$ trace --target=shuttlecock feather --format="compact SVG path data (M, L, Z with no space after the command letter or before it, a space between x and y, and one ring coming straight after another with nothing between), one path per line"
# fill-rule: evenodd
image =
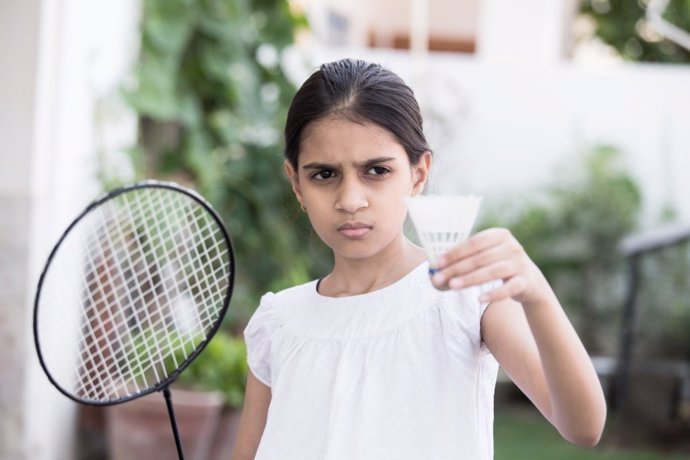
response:
M468 238L477 216L481 202L481 197L462 195L422 195L408 198L407 202L409 214L421 244L426 252L430 265L430 273L434 274L436 270L438 257Z

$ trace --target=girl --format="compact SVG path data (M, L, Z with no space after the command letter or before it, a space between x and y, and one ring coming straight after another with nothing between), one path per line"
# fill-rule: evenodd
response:
M289 111L285 131L285 170L296 196L317 234L334 252L334 267L326 277L276 293L266 293L245 331L250 371L234 459L305 460L491 459L493 455L493 394L499 364L566 440L585 446L596 446L604 427L606 408L600 384L586 352L547 281L508 230L494 228L476 234L443 256L439 272L430 280L424 252L404 236L405 197L422 193L433 159L423 133L420 110L412 92L399 77L378 65L354 60L343 60L321 66L297 91Z

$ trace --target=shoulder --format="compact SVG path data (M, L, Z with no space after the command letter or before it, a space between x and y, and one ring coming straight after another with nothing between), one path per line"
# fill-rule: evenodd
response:
M316 292L316 288L317 280L313 280L306 283L295 286L276 292L268 292L262 296L257 311L262 310L271 310L278 313L291 305L296 305L303 304L313 299Z
M261 297L259 305L253 314L249 322L249 326L255 326L259 323L268 322L279 322L282 316L284 319L285 310L291 306L304 304L315 293L317 280L312 281L276 292L268 292Z
M280 301L284 299L289 300L297 298L303 298L312 295L316 292L316 287L318 280L313 280L302 284L287 288L276 293L269 292L264 297L268 296L275 301Z
M253 314L244 330L244 337L247 348L247 356L249 367L258 380L268 386L271 386L271 369L270 360L272 345L277 335L284 325L286 316L285 307L298 304L304 301L311 289L315 289L315 281L303 284L275 293L269 292L262 296L258 307Z

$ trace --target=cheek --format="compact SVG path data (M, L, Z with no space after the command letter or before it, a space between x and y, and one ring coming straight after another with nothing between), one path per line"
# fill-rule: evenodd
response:
M324 204L326 200L324 193L320 192L307 184L306 186L301 187L301 193L302 202L307 206L315 209L319 208L323 208Z

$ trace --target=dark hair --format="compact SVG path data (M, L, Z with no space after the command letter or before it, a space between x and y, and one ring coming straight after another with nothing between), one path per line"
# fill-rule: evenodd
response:
M406 151L410 164L417 165L421 155L430 149L423 133L421 113L413 92L399 76L377 64L370 63L360 60L344 59L335 62L324 64L306 80L294 96L287 115L285 130L285 156L296 170L297 167L302 133L308 124L332 114L337 114L357 122L368 121L386 129L394 135Z

